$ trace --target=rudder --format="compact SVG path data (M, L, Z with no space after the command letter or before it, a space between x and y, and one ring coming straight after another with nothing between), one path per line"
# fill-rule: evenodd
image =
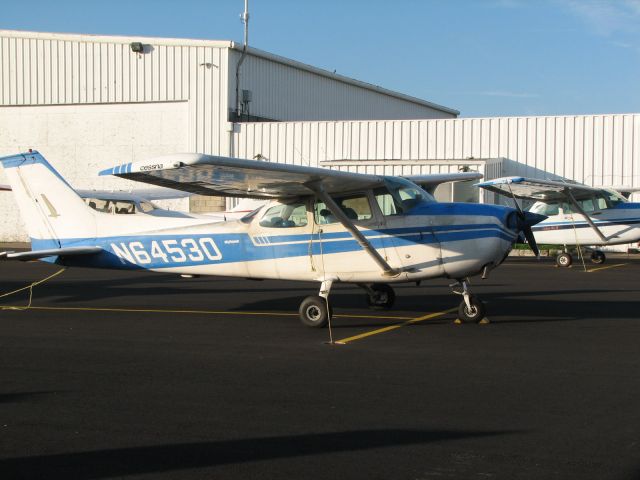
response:
M34 248L47 248L63 246L68 239L95 238L96 230L95 214L75 191L44 158L37 150L0 158L13 192Z

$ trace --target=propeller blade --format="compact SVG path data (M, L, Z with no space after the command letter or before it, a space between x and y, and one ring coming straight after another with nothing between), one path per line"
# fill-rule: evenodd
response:
M539 250L534 236L532 231L531 226L527 225L523 228L523 232L529 246L536 257L539 257Z
M530 212L522 212L522 219L521 230L525 237L529 246L535 255L539 258L539 249L531 227L547 218L546 216Z

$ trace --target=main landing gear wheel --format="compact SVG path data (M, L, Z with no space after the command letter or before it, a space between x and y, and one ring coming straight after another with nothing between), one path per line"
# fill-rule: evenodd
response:
M370 309L383 310L390 309L394 305L395 299L394 289L387 284L375 284L370 287L370 291L367 295L367 302Z
M472 294L469 298L469 301L471 308L469 308L464 299L460 304L458 308L458 319L464 323L478 323L484 319L486 311L484 303Z
M556 258L556 262L557 266L562 267L567 267L571 266L573 261L572 256L568 253L564 252L559 254Z
M591 255L591 262L595 264L601 264L605 262L606 258L604 252L600 251L593 251Z
M327 302L325 298L318 296L309 296L304 299L300 306L299 311L300 319L303 324L310 327L319 328L325 327L328 324L329 316L332 312L330 308L327 308Z

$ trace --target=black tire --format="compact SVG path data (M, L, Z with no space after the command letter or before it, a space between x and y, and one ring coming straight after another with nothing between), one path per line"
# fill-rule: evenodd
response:
M384 310L392 308L395 302L395 293L392 287L387 284L375 284L370 287L374 291L374 295L367 294L367 301L369 308L379 310Z
M606 258L604 252L600 251L593 251L591 255L591 262L595 264L602 264L605 262Z
M300 319L303 324L309 327L318 328L324 328L328 323L330 311L327 308L327 302L325 298L318 296L309 296L304 299L300 306L299 311Z
M476 297L472 295L470 298L471 307L470 311L464 300L460 303L458 310L458 319L464 323L477 323L481 321L485 316L486 310L484 303Z
M557 266L566 268L571 266L573 261L572 257L569 253L563 252L565 253L560 253L556 258L556 262Z

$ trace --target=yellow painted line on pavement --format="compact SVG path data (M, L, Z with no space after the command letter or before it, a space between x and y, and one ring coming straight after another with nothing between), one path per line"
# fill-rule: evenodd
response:
M624 263L621 263L623 264L617 264L600 267L588 269L587 271L588 273L597 271L607 269L624 266L628 264Z
M145 313L161 313L184 314L193 314L210 315L215 314L219 315L270 316L276 317L283 316L292 316L297 317L299 313L273 312L256 312L234 311L196 310L164 309L117 308L85 307L65 307L43 306L31 306L27 308L24 306L6 306L2 305L1 309L21 310L66 311L82 311L105 312ZM333 318L358 318L396 320L406 320L412 317L383 316L369 315L350 315L344 314L342 315L334 315Z
M455 307L450 309L425 315L420 317L410 319L404 322L392 325L353 336L335 341L339 344L346 344L372 336L384 333L404 327L413 324L438 317L457 311L458 307Z

